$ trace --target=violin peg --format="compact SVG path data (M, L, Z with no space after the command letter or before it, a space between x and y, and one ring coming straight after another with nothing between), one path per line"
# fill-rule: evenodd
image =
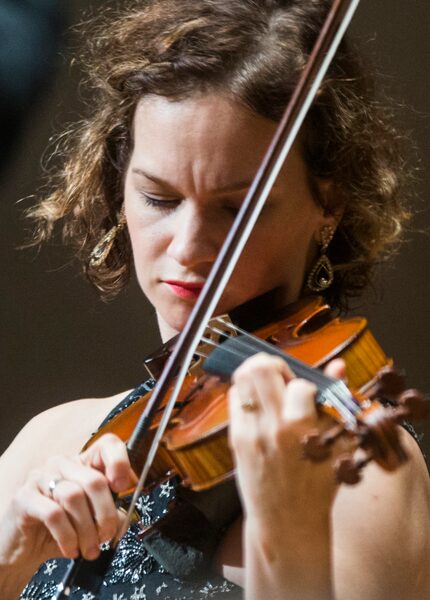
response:
M428 415L429 410L428 403L421 392L415 389L409 389L402 393L399 399L399 407L395 412L399 411L399 417L408 418L414 421L423 421Z
M310 432L312 433L306 435L302 443L304 454L306 458L316 462L322 461L329 457L330 453L330 449L333 444L339 437L345 433L344 425L339 424L327 431L322 433L318 431Z
M365 392L365 396L370 399L384 398L396 403L398 396L405 390L405 384L404 377L397 372L392 366L386 365L379 371L369 388Z
M306 435L302 442L304 457L314 462L320 462L326 459L330 456L330 450L329 446L324 444L322 437L319 431L316 431Z
M370 455L368 455L361 459L355 459L350 456L346 455L339 458L336 462L335 467L336 479L339 484L344 483L348 485L354 485L360 482L361 478L361 471L372 459Z
M377 375L377 379L379 390L379 395L390 398L395 398L405 390L405 382L404 377L397 372L392 366L387 366L382 368Z

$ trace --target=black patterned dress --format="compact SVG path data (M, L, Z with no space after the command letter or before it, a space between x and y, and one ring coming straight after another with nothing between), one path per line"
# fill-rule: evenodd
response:
M156 522L167 513L169 504L176 499L177 491L177 483L173 480L168 480L148 493L140 496L136 508L140 520L139 524L131 525L120 543L112 563L97 596L78 587L73 590L71 596L73 600L146 600L185 600L189 599L202 600L228 597L234 600L242 599L242 589L213 572L208 572L202 577L184 580L169 573L164 566L153 557L137 534L141 529ZM54 558L41 565L36 573L21 593L20 600L51 600L69 564L69 559ZM149 380L137 388L122 401L106 418L103 425L153 387L155 381Z

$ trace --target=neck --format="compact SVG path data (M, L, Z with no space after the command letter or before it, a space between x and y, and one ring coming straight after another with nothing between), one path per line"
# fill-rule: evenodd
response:
M172 327L157 313L157 320L161 338L163 343L165 343L172 338L180 333Z

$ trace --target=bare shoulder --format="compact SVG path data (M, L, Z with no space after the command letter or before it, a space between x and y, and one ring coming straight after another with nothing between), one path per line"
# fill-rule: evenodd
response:
M0 480L7 481L9 489L15 488L23 481L30 470L42 465L48 457L57 454L64 454L69 455L78 453L84 444L109 412L124 397L127 392L123 392L110 397L100 398L82 399L58 405L43 412L32 418L19 433L9 447L0 458Z
M372 517L376 513L379 519L382 515L388 520L401 519L400 523L404 523L405 517L404 508L408 506L407 513L411 513L414 507L414 514L408 514L408 523L414 523L415 518L420 520L426 515L429 519L430 495L430 480L428 470L422 453L417 443L408 432L401 428L400 433L402 444L408 455L408 461L394 472L387 472L374 463L369 464L364 471L362 481L356 486L340 486L334 507L334 515L345 519L351 516L351 509L356 509L361 506L360 514L366 511L366 518Z
M31 438L35 436L44 439L49 439L49 453L71 453L79 452L83 445L99 426L108 413L117 405L128 392L123 392L106 398L94 398L77 400L58 405L43 412L33 418L25 427L20 434Z
M336 499L333 512L334 560L339 597L356 598L353 589L357 590L357 598L380 599L390 598L394 600L406 597L411 600L425 597L430 591L430 479L422 453L414 439L405 431L401 429L400 434L404 446L409 456L408 462L392 474L373 464L369 465L365 470L362 482L355 487L341 486Z

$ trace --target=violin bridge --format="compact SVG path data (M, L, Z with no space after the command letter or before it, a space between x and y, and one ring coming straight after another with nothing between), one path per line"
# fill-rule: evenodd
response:
M232 322L228 314L224 314L214 318L209 321L204 334L195 352L194 358L189 368L189 374L198 377L204 375L203 366L204 361L214 349L218 347L224 340L237 335L234 324Z

